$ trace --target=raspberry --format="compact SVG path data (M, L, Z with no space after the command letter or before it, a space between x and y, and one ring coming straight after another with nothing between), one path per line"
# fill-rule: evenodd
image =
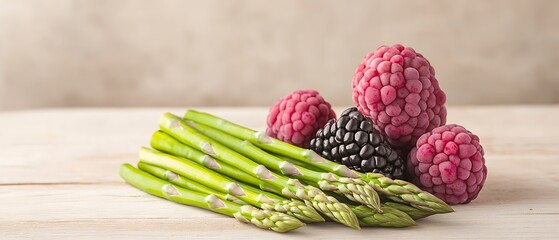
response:
M382 134L386 136L388 141L395 147L405 150L409 150L421 135L437 127L445 124L447 112L445 106L446 96L439 86L434 69L430 64L428 60L411 48L397 44L391 47L381 46L375 51L368 54L356 70L352 83L353 93L353 99L361 113L372 118L375 123L375 128Z
M479 137L459 125L452 124L439 127L434 129L430 132L423 134L418 140L415 147L410 152L407 163L409 173L414 183L424 190L432 193L449 204L456 204L467 203L475 199L483 186L487 175L487 169L485 165L484 152L483 147L479 144Z
M267 119L267 134L271 136L300 147L308 147L310 140L314 135L318 129L322 128L330 119L335 119L335 113L330 104L324 100L316 90L300 90L292 93L276 102L269 111Z

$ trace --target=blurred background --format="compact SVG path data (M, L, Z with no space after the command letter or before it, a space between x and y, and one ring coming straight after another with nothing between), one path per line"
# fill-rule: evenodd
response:
M449 105L559 103L559 1L551 0L498 1L472 0L444 1L350 1L292 0L264 1L254 0L130 1L88 0L0 0L0 110L71 107L224 106L268 106L293 90L314 88L335 106L351 105L351 80L355 69L366 54L385 44L401 43L414 48L428 58L435 68L442 88L447 94Z

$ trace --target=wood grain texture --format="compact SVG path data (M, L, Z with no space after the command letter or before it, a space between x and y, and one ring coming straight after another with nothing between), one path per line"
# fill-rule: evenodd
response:
M419 221L417 226L404 229L371 228L357 231L332 223L312 224L288 234L279 234L242 224L233 219L207 211L168 202L148 195L125 184L118 176L118 166L123 162L135 163L138 147L148 144L151 132L156 129L159 115L168 110L180 115L185 109L60 109L6 112L0 113L0 225L1 239L27 238L56 239L190 239L200 238L219 239L283 239L287 236L294 238L333 239L396 238L413 239L452 238L549 239L559 235L559 172L559 125L555 123L559 117L559 106L553 106L463 107L449 109L449 123L459 123L479 135L486 152L486 159L489 172L486 184L478 199L467 205L455 206L455 213L430 217ZM259 130L265 127L266 108L209 108L204 110Z

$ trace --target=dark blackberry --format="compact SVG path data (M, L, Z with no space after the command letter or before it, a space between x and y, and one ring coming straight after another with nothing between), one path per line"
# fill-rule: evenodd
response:
M317 153L326 158L360 172L371 172L380 173L390 178L397 179L402 179L404 174L404 161L382 136L374 130L373 123L371 119L362 115L355 107L345 110L337 121L330 120L322 129L318 130L315 136L310 143L310 148Z

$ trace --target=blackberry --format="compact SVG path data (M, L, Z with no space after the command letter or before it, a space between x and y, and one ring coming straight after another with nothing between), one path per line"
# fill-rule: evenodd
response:
M371 172L380 173L390 178L397 179L402 179L404 175L404 161L398 154L380 134L374 130L373 123L371 119L362 115L355 107L345 110L337 121L332 120L328 121L324 127L319 129L310 143L310 148L320 155L335 162L340 163L354 170L361 172Z

